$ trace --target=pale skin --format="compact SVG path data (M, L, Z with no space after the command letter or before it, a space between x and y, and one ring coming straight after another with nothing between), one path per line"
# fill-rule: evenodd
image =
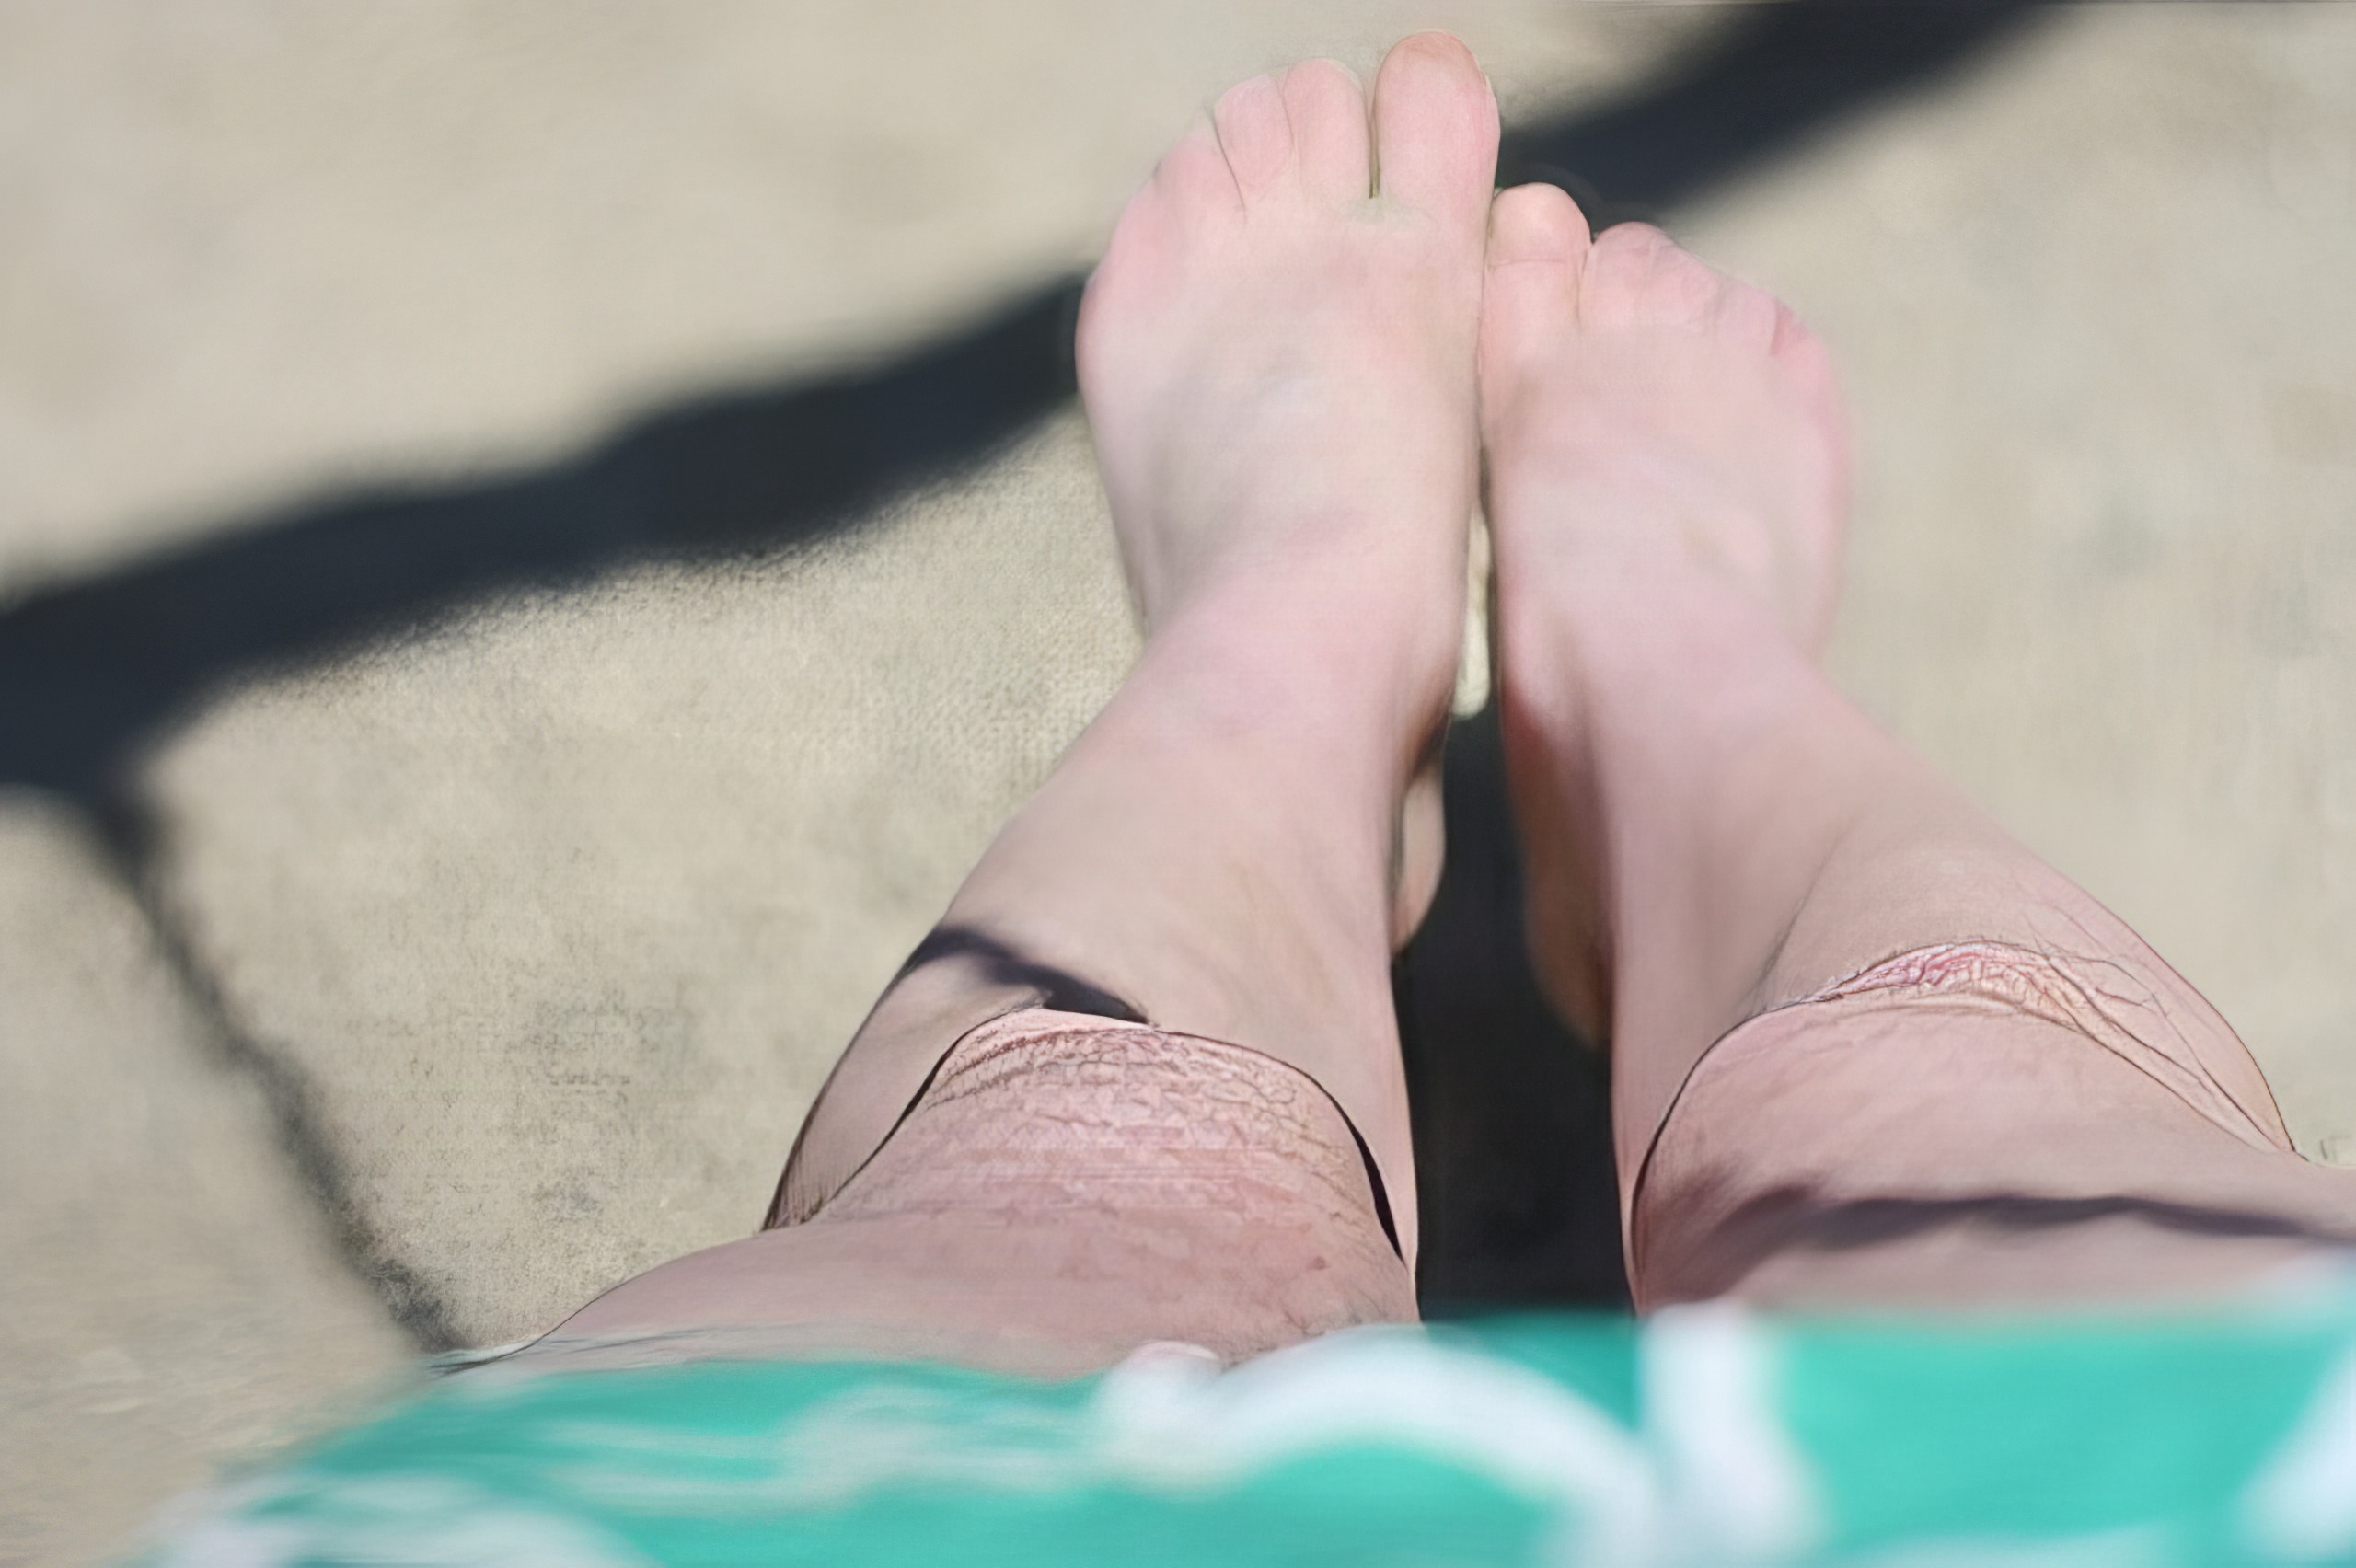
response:
M1466 527L1484 470L1496 547L1498 674L1515 804L1530 864L1533 958L1557 1007L1613 1052L1622 1193L1640 1305L1710 1293L1828 1302L1956 1298L2063 1299L2088 1293L2085 1255L2112 1295L2226 1289L2356 1228L2346 1187L2296 1160L2258 1068L2217 1016L2121 923L2019 847L1839 697L1814 663L1834 605L1849 453L1825 352L1780 305L1635 225L1594 237L1569 198L1546 186L1494 193L1496 103L1461 43L1424 34L1393 50L1369 89L1324 61L1238 86L1181 139L1126 210L1088 291L1078 340L1081 386L1147 646L1132 677L976 867L929 942L876 1006L811 1115L764 1233L664 1265L583 1308L560 1339L761 1328L807 1350L878 1350L1038 1369L1099 1366L1154 1340L1193 1341L1230 1359L1352 1322L1412 1317L1415 1185L1387 966L1428 905L1440 865L1436 758L1460 644ZM2035 1121L2052 1121L2025 1149L1987 1132ZM1945 1089L1932 1102L1896 1088L1929 1072Z

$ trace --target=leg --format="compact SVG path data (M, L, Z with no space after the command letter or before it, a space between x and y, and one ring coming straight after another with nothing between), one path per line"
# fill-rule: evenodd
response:
M2018 846L1839 696L1813 663L1831 611L1845 486L1845 434L1824 352L1779 304L1704 267L1653 230L1624 226L1595 239L1561 193L1537 187L1502 195L1495 211L1482 351L1508 763L1532 863L1532 944L1557 1004L1612 1039L1621 1183L1633 1281L1641 1304L1727 1293L1816 1302L2015 1300L2222 1288L2356 1233L2356 1186L2293 1154L2260 1071L2221 1018L2120 921Z
M1079 340L1080 378L1148 645L1131 679L989 850L857 1036L803 1129L765 1235L659 1268L586 1309L567 1330L589 1334L692 1322L801 1325L833 1343L1034 1364L1088 1364L1159 1337L1191 1340L1236 1355L1356 1320L1413 1316L1414 1183L1387 963L1438 879L1437 803L1426 782L1461 639L1462 555L1477 465L1472 362L1496 116L1484 79L1454 40L1426 36L1392 52L1369 105L1348 73L1319 62L1238 86L1171 154L1126 213L1087 294Z

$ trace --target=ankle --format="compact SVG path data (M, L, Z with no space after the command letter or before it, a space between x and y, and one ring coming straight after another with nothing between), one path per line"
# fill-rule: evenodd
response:
M1678 449L1631 440L1616 444L1590 431L1576 443L1559 436L1552 449L1527 453L1491 478L1490 500L1503 581L1525 585L1525 596L1559 600L1581 626L1601 625L1616 639L1632 629L1617 624L1640 616L1649 622L1668 614L1725 622L1733 634L1777 639L1813 660L1827 637L1838 584L1837 526L1810 522L1775 493L1782 486L1755 486Z
M1198 727L1211 745L1231 738L1254 737L1288 748L1303 745L1354 753L1357 771L1377 770L1394 791L1403 790L1446 717L1461 646L1461 618L1447 618L1422 584L1380 564L1342 561L1312 576L1288 570L1239 573L1204 587L1152 630L1136 677L1170 710L1172 722ZM1461 614L1461 599L1452 594L1448 603Z

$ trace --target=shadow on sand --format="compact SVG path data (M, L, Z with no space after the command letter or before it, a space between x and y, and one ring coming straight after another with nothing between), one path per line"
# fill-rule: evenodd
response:
M353 1200L341 1161L322 1135L313 1092L289 1055L243 1033L152 885L152 832L134 785L141 758L217 688L258 672L300 667L508 589L577 584L635 560L769 553L849 526L878 500L988 455L1073 396L1070 336L1081 280L1067 277L968 330L884 365L817 381L719 394L662 409L572 458L488 480L433 488L386 488L208 528L197 543L0 607L0 783L55 791L88 812L230 1058L266 1090L289 1156L339 1228L344 1251L422 1344L450 1343L448 1317ZM1417 1114L1426 1232L1422 1286L1433 1305L1624 1302L1600 1058L1576 1047L1545 1012L1521 954L1518 861L1502 791L1493 717L1464 725L1448 758L1449 870L1432 919L1398 965L1398 993ZM1794 151L1847 117L1964 66L2015 32L2031 8L2016 0L1887 6L1795 2L1748 8L1660 76L1601 110L1509 131L1500 178L1564 184L1598 222L1657 216Z

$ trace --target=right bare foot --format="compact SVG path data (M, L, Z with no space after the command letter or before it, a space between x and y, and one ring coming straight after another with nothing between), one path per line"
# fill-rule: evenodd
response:
M1675 730L1671 709L1714 702L1727 664L1814 656L1827 633L1835 599L1847 484L1846 427L1824 350L1779 301L1716 272L1646 225L1620 225L1593 239L1571 199L1551 186L1526 186L1499 194L1493 210L1479 355L1489 512L1496 550L1501 698L1519 817L1529 853L1531 947L1541 979L1553 1002L1590 1040L1604 1041L1611 1024L1610 842L1592 749L1600 708L1644 707L1662 731Z
M2031 855L1837 692L1814 662L1832 610L1847 474L1843 425L1823 352L1773 299L1716 274L1649 229L1616 229L1595 240L1559 192L1524 188L1496 202L1481 351L1506 757L1530 869L1532 955L1556 1002L1611 1047L1613 1132L1632 1283L1639 1306L1728 1294L1791 1305L2044 1303L2102 1293L2157 1299L2225 1288L2347 1232L2347 1194L2295 1160L2261 1073L2222 1018L2119 919ZM2230 1206L2238 1234L2190 1237L2161 1213Z

